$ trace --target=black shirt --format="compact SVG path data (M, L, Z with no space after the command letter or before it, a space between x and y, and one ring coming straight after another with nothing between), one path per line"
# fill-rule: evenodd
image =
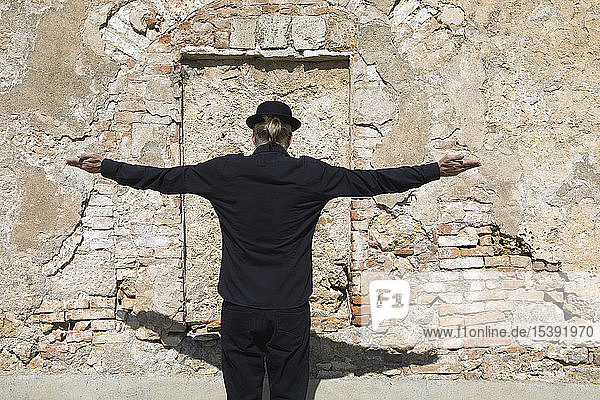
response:
M198 164L163 168L128 164L105 158L101 165L101 175L118 183L140 189L151 189L167 194L191 193L199 195L209 200L218 216L222 233L222 259L217 291L224 299L237 304L260 308L290 308L305 304L312 292L312 238L321 211L328 201L336 197L350 197L372 196L384 193L402 192L441 178L437 162L415 166L366 170L353 170L335 166L308 156L291 157L281 145L267 143L257 147L252 155L232 154L217 157Z

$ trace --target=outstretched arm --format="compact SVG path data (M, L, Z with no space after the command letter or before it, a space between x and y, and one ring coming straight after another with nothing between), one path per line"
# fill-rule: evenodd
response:
M387 193L398 193L421 186L427 183L443 177L453 176L472 168L480 166L480 162L475 160L467 161L462 161L463 155L453 155L444 157L437 162L413 166L404 166L393 168L386 168L367 170L351 170L344 167L332 166L324 162L320 161L312 165L312 175L317 177L318 181L315 186L318 190L320 195L327 199L338 197L359 196L372 196Z
M200 164L165 168L130 164L109 159L95 153L84 153L75 158L65 159L68 165L78 167L90 173L99 173L103 176L113 180L120 184L139 189L151 189L167 194L190 193L202 195L206 197L210 195L218 179L216 178L217 170L216 159L212 159Z

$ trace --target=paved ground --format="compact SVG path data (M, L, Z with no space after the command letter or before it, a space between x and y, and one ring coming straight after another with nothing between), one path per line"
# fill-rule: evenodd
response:
M453 400L516 399L541 400L600 399L600 386L583 384L553 384L537 382L526 383L520 382L496 382L433 380L410 380L399 378L373 377L363 376L311 381L307 400L402 399L444 399ZM95 400L139 399L148 400L184 400L200 399L217 400L226 399L221 375L195 378L180 378L121 376L112 376L22 375L18 376L0 375L0 399L19 400L23 399L64 400L78 399Z

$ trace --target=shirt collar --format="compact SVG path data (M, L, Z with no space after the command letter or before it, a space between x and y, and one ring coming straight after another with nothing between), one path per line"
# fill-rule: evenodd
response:
M252 154L256 154L261 152L274 151L278 152L283 153L287 156L289 156L289 155L285 148L279 144L275 143L272 143L268 142L257 146Z

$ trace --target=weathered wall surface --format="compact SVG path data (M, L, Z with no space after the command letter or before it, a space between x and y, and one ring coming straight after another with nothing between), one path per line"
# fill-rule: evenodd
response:
M374 271L418 281L410 321L443 325L527 322L529 315L543 309L556 322L599 322L595 277L600 244L594 240L598 230L599 94L600 3L590 2L406 1L295 2L239 1L114 1L4 2L0 7L0 207L1 229L0 368L5 371L83 372L192 374L216 372L219 362L216 280L199 280L203 273L218 271L218 223L203 200L130 189L64 165L64 158L89 150L123 161L167 168L228 152L253 150L243 121L261 100L250 96L250 90L289 101L308 124L294 137L293 154L306 154L352 168L375 168L431 162L456 151L483 162L480 168L406 192L363 199L341 199L329 204L315 238L315 293L313 299L312 365L315 376L336 376L358 371L408 375L599 382L600 351L596 344L577 348L563 345L532 347L502 343L490 347L476 341L455 341L433 348L419 347L409 327L381 340L366 336L370 319L363 277ZM229 111L220 131L235 131L226 141L204 136L209 120L194 121L194 116L216 117L218 107ZM190 213L212 218L205 228L187 220ZM244 88L237 104L226 97L238 83ZM335 132L322 141L316 131ZM186 113L206 106L202 115Z

